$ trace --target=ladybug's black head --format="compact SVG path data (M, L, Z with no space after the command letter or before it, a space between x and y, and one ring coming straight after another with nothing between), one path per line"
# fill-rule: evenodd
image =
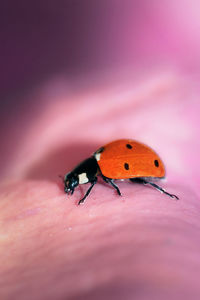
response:
M85 184L90 182L91 183L95 181L98 170L98 167L96 159L93 157L89 157L91 158L88 158L82 162L71 171L72 172L67 173L64 179L64 190L68 195L69 193L73 194L75 188L80 184Z
M72 195L76 186L77 187L79 183L78 175L77 175L72 172L71 172L67 174L66 175L64 181L65 187L64 185L64 190L68 195L71 192Z

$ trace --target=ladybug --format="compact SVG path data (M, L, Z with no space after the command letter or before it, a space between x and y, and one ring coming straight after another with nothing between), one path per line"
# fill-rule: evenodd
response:
M77 204L82 204L90 193L92 189L97 182L97 176L100 175L104 181L112 186L117 192L119 196L121 193L114 180L121 180L128 179L132 182L144 184L149 184L161 192L173 198L179 199L176 195L170 194L156 184L152 182L152 179L165 178L165 168L159 156L149 147L137 141L129 139L121 139L109 143L98 149L93 155L82 162L70 172L65 175L64 182L64 190L67 194L71 193L71 196L74 192L74 189L80 184L90 183L91 185L83 197Z

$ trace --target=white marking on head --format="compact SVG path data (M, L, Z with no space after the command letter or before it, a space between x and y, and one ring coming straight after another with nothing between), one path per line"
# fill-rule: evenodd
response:
M95 156L96 160L99 161L101 156L101 153L96 153Z
M82 184L90 182L89 181L86 173L82 173L78 175L79 179L79 184Z

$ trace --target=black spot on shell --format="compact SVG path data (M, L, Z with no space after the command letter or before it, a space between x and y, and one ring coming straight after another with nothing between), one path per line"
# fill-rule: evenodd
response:
M128 149L132 149L132 145L128 144L126 144L126 146Z
M124 168L127 170L129 170L129 164L128 163L124 163Z
M158 160L154 160L154 165L157 167L159 167L159 163Z

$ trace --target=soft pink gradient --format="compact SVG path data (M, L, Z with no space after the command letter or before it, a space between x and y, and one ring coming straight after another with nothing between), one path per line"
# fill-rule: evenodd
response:
M2 130L1 140L0 235L0 299L42 299L136 299L140 300L171 299L200 299L199 279L200 273L200 238L199 155L200 151L199 132L200 91L199 86L200 21L198 1L172 1L91 1L56 4L50 1L31 2L13 6L10 15L0 19L7 26L0 40L6 51L1 57L2 75L2 101L1 110ZM159 183L169 192L178 195L180 200L176 201L149 187L119 181L122 197L118 196L115 191L100 180L84 204L76 206L88 186L79 186L72 197L63 193L63 185L58 175L63 175L105 143L120 138L132 138L147 144L157 151L163 160L167 170L167 179Z
M198 192L199 174L195 160L200 145L196 142L196 127L198 107L198 96L192 89L192 84L175 74L169 72L146 77L135 85L126 82L88 92L72 94L52 92L53 85L40 91L39 97L45 99L37 118L30 119L30 126L24 132L10 160L5 163L6 177L1 189L1 263L0 278L1 286L0 293L2 299L11 299L15 297L22 299L83 299L129 299L133 297L140 299L169 299L187 299L190 295L194 299L200 295L199 282L200 263L199 258L200 243L199 234L199 220L200 206ZM84 204L78 208L77 204L87 187L82 186L76 190L73 196L67 196L63 191L63 185L58 176L67 172L101 145L108 141L122 137L131 137L147 143L158 152L164 161L167 169L167 181L159 183L170 192L178 195L180 200L176 201L148 187L126 183L118 183L123 196L119 197L114 190L100 181L96 186ZM77 101L64 101L69 97Z

